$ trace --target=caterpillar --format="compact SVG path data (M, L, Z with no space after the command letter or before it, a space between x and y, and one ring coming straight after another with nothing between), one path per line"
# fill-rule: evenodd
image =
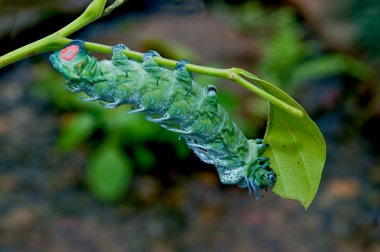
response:
M160 67L153 57L160 57L157 52L151 51L144 54L142 63L128 58L123 52L127 47L120 44L113 47L111 60L103 60L99 61L85 49L83 41L76 40L63 49L52 54L49 58L53 66L67 80L66 89L71 92L85 92L89 97L85 101L101 101L106 108L112 109L124 104L129 104L136 108L128 113L144 113L147 120L158 124L168 130L179 133L186 142L188 146L203 162L215 165L222 184L235 184L242 188L248 188L249 192L255 191L257 201L261 194L260 190L273 187L276 181L276 175L270 167L270 159L260 156L268 146L260 139L247 139L218 102L217 91L214 86L203 87L193 80L193 76L186 68L187 60L178 61L175 69L171 69Z

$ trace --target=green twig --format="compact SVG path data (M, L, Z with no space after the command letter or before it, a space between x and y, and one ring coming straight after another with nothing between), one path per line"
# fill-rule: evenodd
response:
M104 10L107 0L94 0L78 18L73 21L69 24L58 31L50 35L32 43L22 47L0 57L0 69L8 65L33 55L49 51L59 50L70 42L70 41L67 37L92 22L99 18L103 15Z
M102 18L103 17L107 15L113 11L114 9L118 7L124 3L124 0L115 0L115 2L104 10L102 14Z
M297 117L301 117L305 115L304 111L297 108L275 97L246 80L242 76L252 79L258 83L265 86L271 86L276 88L274 85L261 79L254 75L240 68L220 69L202 66L191 64L186 64L186 68L191 72L203 74L216 77L228 79L233 81L246 88L257 95L267 100L274 105L293 115ZM88 50L92 51L96 51L102 53L112 53L112 48L113 47L95 43L85 42L85 46ZM155 57L154 60L159 64L164 67L175 68L177 61L159 57ZM131 59L141 61L144 55L141 53L129 50L125 50L123 53Z

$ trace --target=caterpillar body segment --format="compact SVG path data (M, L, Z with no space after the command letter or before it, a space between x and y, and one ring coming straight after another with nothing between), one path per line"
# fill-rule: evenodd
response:
M128 59L122 51L128 49L123 45L118 45L113 48L112 60L105 60L99 61L85 50L82 41L75 41L67 47L51 55L50 59L55 69L67 79L67 89L72 92L84 92L89 96L88 101L97 100L104 103L106 108L115 108L123 104L131 104L136 109L130 112L143 112L148 120L156 123L169 130L179 133L186 143L203 162L215 165L222 184L236 184L251 191L255 191L257 200L260 195L260 189L274 186L276 175L269 166L269 160L260 156L267 146L260 140L248 140L222 107L218 101L216 88L213 86L203 87L194 81L192 75L186 68L187 61L181 61L177 63L176 69L161 68L153 58L160 57L158 53L151 51L144 54L142 63Z

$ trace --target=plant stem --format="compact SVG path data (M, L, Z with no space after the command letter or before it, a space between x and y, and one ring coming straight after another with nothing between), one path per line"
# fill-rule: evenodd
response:
M241 77L238 74L234 81L251 91L261 97L268 100L271 103L276 106L293 115L293 116L300 117L304 116L304 112L301 110L277 98L268 93L262 89L259 88Z
M69 24L58 31L39 40L32 43L24 46L4 55L0 57L0 69L6 66L15 62L33 55L45 52L59 49L63 47L71 41L67 37L90 23L94 21L103 15L104 8L107 0L94 0L78 18L73 21Z
M115 0L115 2L111 5L106 8L103 12L102 17L103 17L109 14L110 13L116 8L123 4L125 0Z
M44 52L57 50L57 48L60 48L67 44L68 39L58 37L53 34L39 40L17 49L0 57L0 69L6 66L36 54L44 53Z
M257 95L267 100L274 105L280 108L296 117L301 117L305 115L304 111L293 106L283 101L263 90L259 88L250 82L244 79L241 75L252 79L259 83L278 89L274 85L261 79L250 73L242 69L236 68L224 69L220 69L202 66L191 64L186 64L186 68L191 72L203 74L216 77L228 79L233 81L246 88ZM85 42L85 46L88 50L92 51L96 51L102 53L112 53L112 48L113 47L95 43ZM154 57L154 60L160 65L164 67L173 68L176 66L177 61L159 57ZM144 55L141 53L129 50L124 50L124 54L131 59L141 61Z

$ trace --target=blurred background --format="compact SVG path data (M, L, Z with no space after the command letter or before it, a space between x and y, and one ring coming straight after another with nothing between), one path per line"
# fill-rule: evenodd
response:
M219 181L215 168L200 161L176 135L146 121L142 115L125 115L129 108L124 106L114 110L107 110L97 103L82 102L79 95L68 93L63 87L65 80L52 69L47 54L34 56L0 70L0 251L305 251L380 251L380 124L379 75L376 71L380 64L380 3L376 0L303 1L299 0L234 1L190 0L130 0L110 15L97 21L70 37L112 45L122 43L137 51L157 50L162 56L174 59L187 59L196 64L218 67L241 67L281 87L303 105L320 128L326 140L328 152L319 192L307 212L298 202L281 198L269 191L259 203L246 191L234 186L223 186ZM54 32L78 16L91 1L28 0L0 1L0 55ZM218 87L220 102L250 139L264 137L268 103L231 82L197 75L195 80L204 85L213 84ZM111 55L98 55L109 59Z

